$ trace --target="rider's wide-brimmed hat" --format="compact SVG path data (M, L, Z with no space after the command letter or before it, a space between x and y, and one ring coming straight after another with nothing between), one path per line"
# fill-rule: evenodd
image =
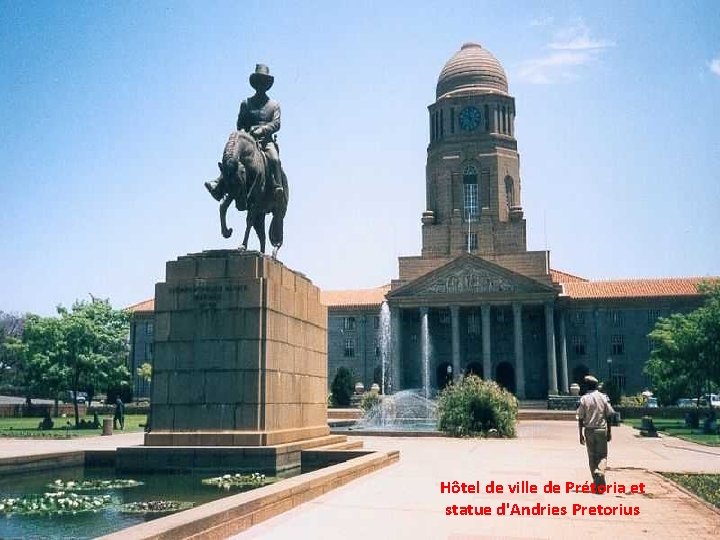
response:
M249 80L250 84L254 89L258 90L260 89L267 90L272 87L274 81L274 77L270 75L268 66L261 64L257 64L256 67L255 72L250 75Z

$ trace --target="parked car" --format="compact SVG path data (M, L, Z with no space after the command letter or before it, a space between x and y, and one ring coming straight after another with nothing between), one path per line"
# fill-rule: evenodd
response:
M706 404L709 403L711 407L716 407L720 408L720 395L712 393L709 394L705 394L703 397L704 401L705 399Z
M687 408L696 406L697 402L695 399L689 398L681 398L677 400L676 405L679 407Z
M73 397L74 399L75 394L77 394L77 403L80 404L85 404L87 400L87 393L85 392L80 392L68 391L69 402L73 402Z

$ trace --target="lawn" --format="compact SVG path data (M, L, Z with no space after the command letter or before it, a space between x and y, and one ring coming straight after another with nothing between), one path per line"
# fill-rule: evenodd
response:
M702 434L702 427L695 429L686 428L683 420L673 419L653 419L653 423L659 432L685 440L709 446L720 446L720 434ZM622 422L639 430L641 423L641 419L626 419Z
M720 475L716 474L691 474L669 473L661 473L666 477L673 481L717 507L720 508Z
M63 438L99 436L103 429L86 429L74 430L74 417L66 418L53 418L54 426L52 430L38 430L38 424L43 420L39 418L0 418L0 437L29 438ZM125 415L125 432L135 432L143 430L147 415ZM99 415L100 423L105 418L112 418L112 415ZM86 421L92 422L93 416L85 416Z

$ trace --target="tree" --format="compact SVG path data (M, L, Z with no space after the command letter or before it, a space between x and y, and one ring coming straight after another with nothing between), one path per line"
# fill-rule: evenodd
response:
M22 341L22 336L25 319L24 317L0 311L0 383L13 386L17 386L19 381L19 375L24 367L25 355L25 350Z
M698 290L708 295L703 306L687 314L675 314L667 318L659 319L649 337L654 341L654 348L644 370L652 377L655 390L662 403L671 404L681 397L689 395L698 398L711 386L720 386L720 282L702 284Z
M336 407L347 407L349 406L354 389L352 372L347 367L339 367L333 380L331 387L333 402Z
M29 316L23 340L27 348L28 362L27 380L34 391L42 388L57 400L61 391L71 391L75 412L76 428L79 423L79 411L76 392L85 389L105 388L110 385L128 383L130 379L130 373L126 366L128 348L127 339L129 328L128 316L125 312L113 310L108 300L92 298L90 302L84 301L76 302L70 310L58 306L58 317L47 317Z

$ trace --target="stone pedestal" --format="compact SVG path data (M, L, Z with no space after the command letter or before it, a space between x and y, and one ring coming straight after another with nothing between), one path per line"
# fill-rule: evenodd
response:
M145 436L145 447L198 447L211 446L258 447L287 444L328 435L326 398L327 360L327 310L320 302L319 290L302 274L292 271L279 262L256 252L217 250L184 256L167 264L166 281L155 286L155 336L151 412L152 431Z

